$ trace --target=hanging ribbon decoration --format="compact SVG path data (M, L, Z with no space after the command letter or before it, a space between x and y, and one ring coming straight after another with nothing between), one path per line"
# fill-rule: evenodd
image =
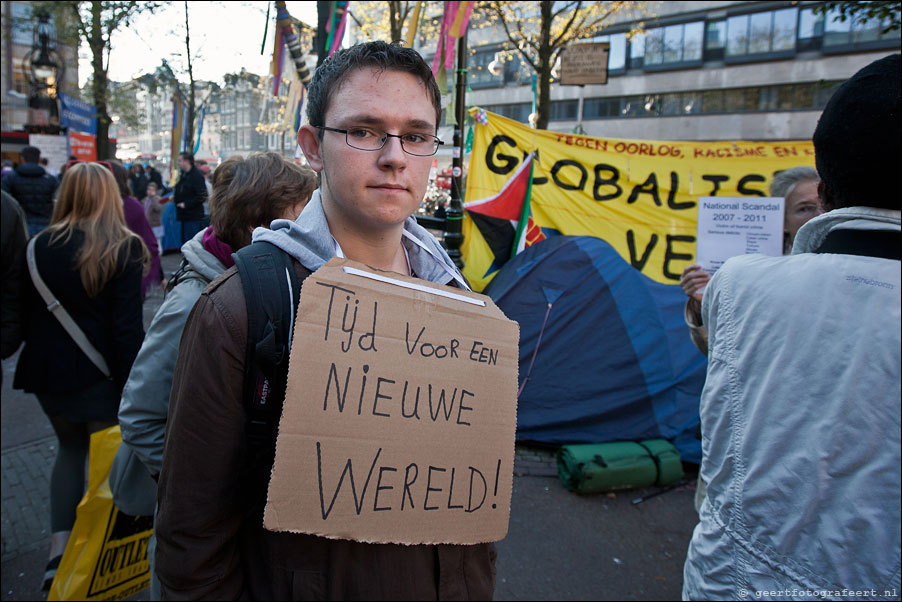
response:
M186 137L185 126L186 117L185 104L180 90L177 87L175 93L172 97L173 109L173 119L171 132L170 149L170 163L169 186L172 187L176 184L178 170L176 166L176 161L180 153L184 149Z
M345 1L337 1L332 3L332 7L330 19L327 25L328 39L327 37L326 47L328 51L328 56L332 56L340 47L347 19L347 13L349 2Z
M272 92L274 97L278 97L279 95L281 80L281 74L283 69L285 49L283 29L277 27L275 31L274 40L273 55L271 63L270 73L272 77L273 88Z
M465 32L473 9L474 1L447 1L445 5L441 31L436 52L433 59L432 70L434 75L438 76L440 64L447 70L453 69L456 49L456 42Z
M276 1L277 15L277 29L280 33L283 46L287 48L294 64L299 79L305 87L309 82L312 76L307 66L301 46L300 40L294 31L291 17L287 10L286 5L284 1Z
M422 0L418 0L411 18L410 24L408 26L407 34L405 42L405 47L409 48L413 48L419 23L421 8L423 3Z
M196 130L195 140L195 144L193 149L192 154L197 154L201 145L201 136L203 131L204 119L207 108L206 103L200 107L198 118L198 124Z

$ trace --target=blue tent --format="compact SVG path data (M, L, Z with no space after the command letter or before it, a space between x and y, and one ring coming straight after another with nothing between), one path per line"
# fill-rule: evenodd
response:
M592 236L554 236L531 247L507 262L485 290L508 317L520 324L518 439L555 444L592 443L662 437L672 440L685 461L700 462L701 451L697 433L699 397L705 380L706 360L692 343L682 315L686 298L679 286L655 283L630 265L607 242Z

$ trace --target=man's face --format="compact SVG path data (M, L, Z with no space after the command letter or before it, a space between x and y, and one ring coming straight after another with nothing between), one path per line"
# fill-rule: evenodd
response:
M188 159L183 157L179 157L178 162L179 168L184 172L188 172L191 168L191 164Z
M808 221L824 212L818 194L818 181L807 180L797 183L785 200L785 212L784 230L792 241L799 229Z
M323 173L323 205L331 226L344 226L353 229L381 229L399 225L417 209L425 194L432 158L409 155L403 151L398 138L389 137L379 151L368 151L352 148L346 142L346 134L323 130L321 140L318 144L307 135L307 143L318 146L318 152L311 153L301 141L312 168ZM365 68L354 71L333 95L326 111L324 126L345 129L354 126L364 126L392 134L420 133L434 135L436 130L434 107L419 79L408 73ZM308 125L308 133L319 132ZM336 219L342 224L332 224Z

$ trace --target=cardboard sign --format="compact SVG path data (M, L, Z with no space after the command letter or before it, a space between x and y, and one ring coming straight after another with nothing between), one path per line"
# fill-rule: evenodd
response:
M343 259L334 258L304 281L294 331L286 394L264 520L265 528L377 543L430 544L444 543L471 544L501 540L507 533L512 485L518 373L518 324L507 319L487 296L377 270Z
M737 255L757 253L779 257L783 252L784 199L779 197L700 197L699 202L698 219L697 262L712 275L729 258Z
M601 43L588 43L574 44L565 48L561 55L561 85L607 84L607 72L610 43L603 42Z

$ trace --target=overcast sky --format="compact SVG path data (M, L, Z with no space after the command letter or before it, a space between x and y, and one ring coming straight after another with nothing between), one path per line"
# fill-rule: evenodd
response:
M275 11L274 2L258 1L206 1L196 0L188 3L194 79L221 82L223 74L241 71L242 66L250 72L263 75L268 72L272 54ZM126 81L155 70L165 58L180 77L187 74L187 63L184 56L185 2L173 2L152 14L143 14L137 17L129 29L123 29L113 34L109 73L110 80ZM316 21L316 2L290 1L285 3L292 16L314 26ZM90 51L84 43L79 52L79 86L91 75ZM267 6L272 7L263 56L260 52L266 25Z

